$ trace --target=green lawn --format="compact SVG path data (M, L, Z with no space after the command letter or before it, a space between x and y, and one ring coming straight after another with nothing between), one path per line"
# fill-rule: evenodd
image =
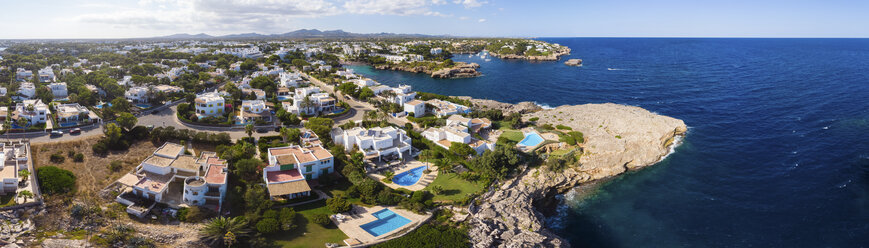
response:
M484 187L477 183L464 180L460 178L455 173L445 174L441 173L427 188L429 188L435 185L440 185L443 189L442 193L434 196L434 201L450 201L454 202L463 200L468 194L478 193L484 189Z
M570 150L560 149L562 150L557 150L550 153L550 155L555 156L561 156L568 153L569 151Z
M502 134L501 136L506 138L512 141L519 142L523 139L524 139L524 135L521 131L515 130L505 130Z
M276 244L282 247L303 248L311 247L322 248L325 243L333 243L344 244L343 240L349 238L333 224L326 227L313 223L311 220L314 214L320 213L330 215L332 214L326 207L325 200L315 202L294 207L297 213L295 224L297 227L289 231L282 231L272 235L269 238L275 241Z
M336 195L343 195L350 204L367 206L367 204L362 203L360 197L354 198L350 198L346 192L349 187L354 184L343 178L339 180L336 178L336 183L330 186L322 188L322 191L331 197L336 197Z

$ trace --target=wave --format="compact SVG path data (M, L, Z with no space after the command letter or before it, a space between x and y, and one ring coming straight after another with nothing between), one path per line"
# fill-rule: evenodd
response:
M550 106L551 105L539 103L535 101L533 101L534 104L544 109L554 109L554 107Z
M621 71L626 69L612 68L607 68L608 71Z
M662 161L668 157L670 155L676 152L676 148L680 145L681 145L684 138L687 134L687 133L684 135L679 135L675 136L673 142L670 146L669 148L669 152L663 156L658 160L658 162ZM690 131L690 127L688 130Z
M576 193L573 189L564 194L560 194L555 196L556 200L558 201L555 214L551 216L544 218L544 222L545 226L554 230L563 230L565 226L569 210L570 212L570 207L567 203L574 201Z

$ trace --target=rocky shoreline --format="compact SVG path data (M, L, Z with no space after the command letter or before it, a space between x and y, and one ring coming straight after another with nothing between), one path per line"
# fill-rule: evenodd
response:
M415 66L415 67L392 64L387 64L374 66L375 69L382 70L388 70L403 71L417 73L424 73L429 75L433 78L445 79L466 78L476 77L482 74L476 70L480 67L478 63L468 63L458 62L452 67L433 71L429 68L425 66Z
M491 56L503 59L516 59L534 61L557 61L560 57L566 55L570 55L571 49L563 45L560 49L556 50L551 54L547 55L535 56L531 56L511 54L500 54L490 51L488 52Z
M655 114L642 108L608 103L609 104L590 104L558 107L526 114L522 119L539 118L538 124L566 125L585 134L584 152L579 166L571 167L560 173L551 172L544 168L530 168L479 197L477 203L469 207L469 222L472 226L469 234L475 247L570 247L569 243L546 228L543 221L544 215L534 206L551 207L556 195L566 192L578 185L618 175L630 170L636 170L656 163L669 153L680 137L685 135L687 127L682 120Z

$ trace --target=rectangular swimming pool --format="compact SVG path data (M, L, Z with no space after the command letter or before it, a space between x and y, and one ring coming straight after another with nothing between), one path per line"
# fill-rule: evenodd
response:
M379 211L371 214L378 219L376 220L359 226L367 232L375 237L380 236L397 229L411 222L410 220L388 209L384 209Z

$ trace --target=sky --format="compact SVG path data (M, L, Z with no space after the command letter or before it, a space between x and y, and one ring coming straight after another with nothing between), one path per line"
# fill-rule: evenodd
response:
M0 0L3 10L0 16L0 39L87 38L135 38L161 36L180 33L221 35L254 32L264 34L283 33L299 29L341 30L358 33L412 33L440 35L506 37L869 37L869 1L845 0L539 0L74 0L57 1L36 0Z

